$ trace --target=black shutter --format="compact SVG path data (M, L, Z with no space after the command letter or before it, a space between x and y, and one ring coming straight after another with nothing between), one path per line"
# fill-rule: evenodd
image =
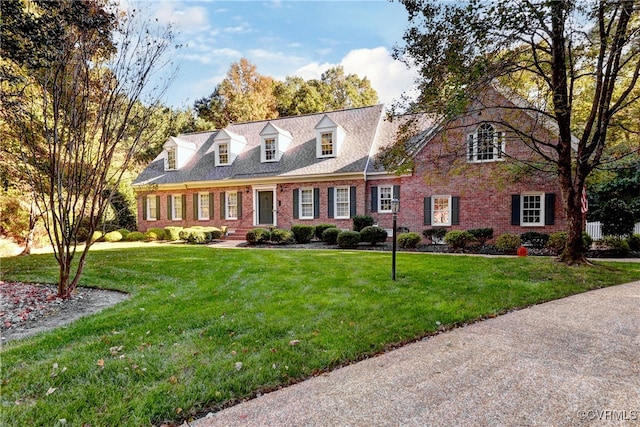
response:
M355 216L356 216L357 209L356 200L356 187L351 185L350 190L350 216L351 218Z
M167 198L167 219L169 219L169 220L173 219L172 212L172 207L173 197L172 195L168 195Z
M424 204L423 208L424 218L423 225L431 225L431 197L425 197L424 200Z
M515 194L511 196L512 200L511 207L511 225L520 225L520 196L519 194Z
M237 192L237 219L242 219L242 192Z
M554 225L555 221L554 215L555 213L555 193L546 193L545 196L545 225Z
M181 199L182 203L182 215L181 219L184 220L185 220L187 216L186 213L186 206L187 202L186 201L187 197L186 195L182 195Z
M193 218L194 220L198 220L199 216L199 205L198 200L199 196L198 193L194 193L196 194L193 194Z
M329 186L328 191L328 218L334 218L334 188Z
M400 186L398 185L394 185L392 195L393 193L393 198L400 200Z
M313 191L314 214L314 218L317 219L320 217L320 211L319 192L319 188L314 188Z
M142 214L143 220L147 220L147 196L142 196Z
M299 216L299 189L294 189L293 192L293 218L298 220Z
M376 186L372 186L371 189L371 212L373 213L377 212L378 202L378 187Z
M452 225L459 225L459 202L460 198L458 197L453 197L451 198L452 202L451 210L452 220Z
M209 193L209 219L212 220L214 219L214 193Z
M155 219L159 220L161 219L160 208L161 203L160 202L160 196L156 196L156 206L157 218Z
M225 213L226 207L225 196L225 192L221 192L220 195L220 218L221 220L225 220Z

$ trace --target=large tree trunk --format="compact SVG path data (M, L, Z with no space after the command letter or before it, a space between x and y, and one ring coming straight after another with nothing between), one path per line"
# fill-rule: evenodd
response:
M583 242L582 235L584 228L584 216L581 210L581 198L582 190L578 191L573 185L563 189L563 198L564 208L567 219L567 241L564 249L557 259L568 265L580 265L589 264L586 258L586 249Z

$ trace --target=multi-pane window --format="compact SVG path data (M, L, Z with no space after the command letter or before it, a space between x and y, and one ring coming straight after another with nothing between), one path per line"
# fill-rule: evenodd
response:
M446 226L451 225L451 196L433 196L432 199L432 225Z
M264 157L265 161L269 161L276 160L276 140L273 138L268 138L264 140Z
M300 189L300 219L313 219L314 215L313 194L313 189L309 188L310 189Z
M237 197L238 193L236 192L226 192L226 220L233 220L237 219L238 207L237 201Z
M200 193L198 197L198 220L209 220L211 215L209 207L209 193Z
M378 212L391 212L392 210L391 206L391 202L393 198L393 186L380 186L378 190Z
M521 197L521 225L525 226L544 225L544 199L542 194L523 194Z
M350 214L350 208L349 187L337 187L335 190L335 218L349 218Z
M148 196L147 197L147 219L150 220L155 220L159 217L158 216L156 201L156 196L152 195Z
M175 147L169 147L171 148L167 148L167 170L175 170L176 168L176 151Z
M496 132L494 128L491 124L483 123L478 128L475 134L468 135L467 148L467 159L471 162L482 162L502 160L504 151L504 141L502 132Z
M321 134L321 156L330 156L334 154L334 149L333 132L326 132Z
M219 144L218 147L218 163L221 164L227 164L229 163L229 159L228 144Z
M172 195L172 204L171 208L172 214L172 220L182 220L183 216L182 207L183 209L182 200L182 196L180 195Z

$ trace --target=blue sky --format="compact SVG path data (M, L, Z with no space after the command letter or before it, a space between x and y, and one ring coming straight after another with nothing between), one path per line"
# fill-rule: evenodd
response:
M257 72L282 81L287 75L297 75L306 79L317 78L330 67L342 65L347 73L354 73L362 77L367 76L378 93L381 102L390 103L410 87L413 77L403 64L390 57L393 45L402 43L402 36L407 26L407 15L403 5L382 0L358 1L305 1L277 0L273 1L155 1L147 4L151 9L151 13L162 23L171 23L178 34L176 42L185 45L178 53L179 74L166 95L166 102L173 107L190 107L196 99L209 95L225 76L231 64L244 57L257 66Z

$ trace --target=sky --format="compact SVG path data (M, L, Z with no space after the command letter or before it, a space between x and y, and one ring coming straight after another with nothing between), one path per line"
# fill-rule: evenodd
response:
M175 58L179 67L176 79L167 92L165 102L175 108L191 107L196 100L209 95L225 77L231 64L245 58L255 65L259 74L281 80L290 75L300 76L306 80L320 78L323 71L341 64L347 74L356 74L361 78L366 76L378 93L380 102L390 104L411 87L414 77L404 64L391 58L392 47L402 44L402 37L407 26L407 13L401 4L383 0L351 1L311 1L295 0L243 1L156 1L147 3L152 14L162 24L171 23L176 34L176 42L183 45Z

